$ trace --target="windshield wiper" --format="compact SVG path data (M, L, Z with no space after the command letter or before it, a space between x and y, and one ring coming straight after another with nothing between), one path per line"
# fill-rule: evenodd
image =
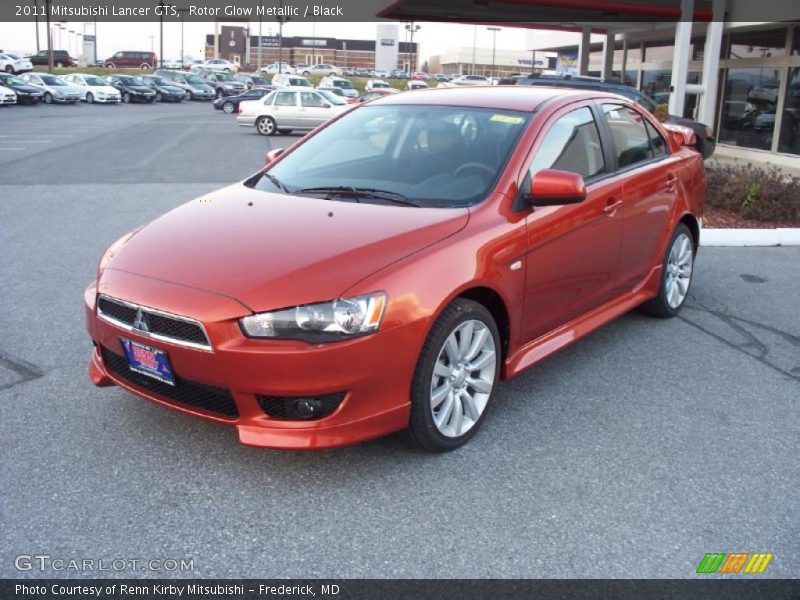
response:
M290 193L288 189L283 182L273 175L266 172L262 174L272 183L284 193L288 194Z
M352 195L359 203L361 198L377 198L401 205L417 207L421 207L422 205L408 198L402 194L395 192L388 191L369 188L358 188L351 186L335 186L331 187L320 187L304 188L291 192L295 194L310 193L333 194L341 195L346 194Z

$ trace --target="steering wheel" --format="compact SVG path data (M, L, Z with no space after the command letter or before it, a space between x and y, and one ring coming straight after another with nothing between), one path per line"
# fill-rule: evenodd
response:
M454 177L458 177L462 171L472 168L474 168L485 171L492 178L495 174L495 170L488 166L482 163L474 162L468 162L458 167L455 171L453 175Z

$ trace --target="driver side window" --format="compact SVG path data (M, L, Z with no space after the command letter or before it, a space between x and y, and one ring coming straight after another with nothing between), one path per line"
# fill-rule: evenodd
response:
M576 173L587 179L605 173L605 164L598 130L590 108L583 107L563 115L550 126L533 159L529 171L531 176L543 169L556 169Z

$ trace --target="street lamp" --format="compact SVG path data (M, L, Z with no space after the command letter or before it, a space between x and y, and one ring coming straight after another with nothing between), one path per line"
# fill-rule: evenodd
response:
M39 22L38 18L39 14L38 9L38 0L34 0L34 10L35 22L36 44L36 49L38 54L40 49L39 28Z
M177 9L180 14L181 24L181 51L180 60L181 68L185 67L184 66L185 55L184 50L184 19L185 13L189 11L189 9Z
M279 50L278 73L281 74L282 72L282 30L284 23L290 20L290 17L283 15L283 1L279 3L279 7L278 15L276 18L279 24ZM260 51L260 40L259 42L259 53Z
M487 27L487 29L493 33L493 39L492 58L491 77L493 81L495 74L495 60L496 40L496 36L497 32L501 31L501 28L497 27Z
M414 43L413 41L415 32L420 30L421 26L418 24L415 25L413 22L410 22L405 25L406 30L410 32L410 49L409 47L410 55L410 62L409 66L410 74L414 73L416 70L415 65L416 59L414 51Z

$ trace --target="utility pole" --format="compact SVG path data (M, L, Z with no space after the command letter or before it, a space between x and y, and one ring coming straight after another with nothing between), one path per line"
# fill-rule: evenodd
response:
M164 50L163 43L163 18L165 3L164 5L164 0L159 0L159 5L161 9L159 14L160 30L160 47L158 59L153 67L156 68L163 65Z
M409 72L411 76L416 70L415 66L416 64L416 60L414 44L413 40L415 31L419 31L421 28L420 24L415 25L413 21L405 25L407 30L411 32L410 33L410 57Z
M492 61L491 76L492 80L494 80L495 72L495 61L496 39L496 35L501 29L498 27L487 27L487 30L492 31L493 35Z
M282 72L282 30L284 23L291 19L287 16L284 16L282 11L283 7L283 1L281 0L279 7L279 13L276 19L279 24L279 50L278 73L281 74ZM259 43L260 46L260 40ZM259 50L260 53L260 47Z
M474 25L473 39L473 43L472 64L471 75L475 75L476 55L476 49L477 29L477 25Z
M40 48L39 32L38 7L38 0L34 0L34 8L36 35L36 49L38 54Z
M185 13L188 12L188 9L178 9L181 19L181 54L180 59L181 69L183 69L185 65L184 64L185 59L184 42L184 21Z
M50 8L51 0L44 0L45 6L45 10L47 29L47 36L48 58L48 72L52 73L53 67L52 37L52 33L50 25Z
M262 65L262 17L260 12L259 15L258 40L257 49L258 47L257 66L257 72L261 73L260 72ZM263 12L263 1L260 5Z

